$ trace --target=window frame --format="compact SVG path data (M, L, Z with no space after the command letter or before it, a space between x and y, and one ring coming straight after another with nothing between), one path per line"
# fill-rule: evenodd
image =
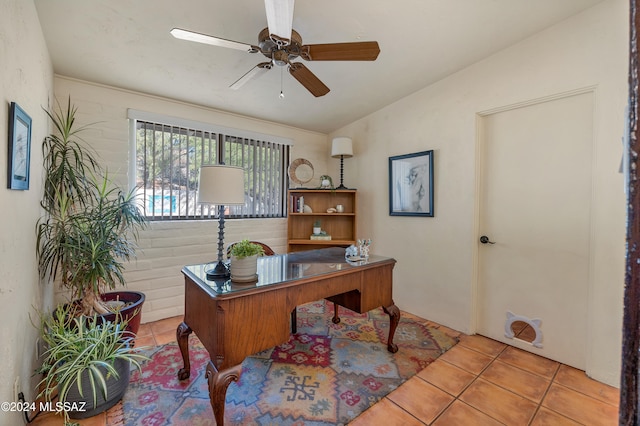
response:
M224 218L283 218L287 216L287 196L288 184L287 167L290 157L291 139L188 120L130 109L128 113L130 132L130 156L129 181L132 188L140 188L138 177L138 123L149 126L152 131L161 131L172 135L195 133L202 137L206 135L209 150L194 161L201 163L196 166L196 176L201 164L222 164L241 166L245 171L245 182L247 203L242 206L227 206ZM173 176L168 184L163 182L159 189L161 212L157 214L147 208L148 202L155 202L155 187L150 194L143 188L140 196L144 203L142 207L148 221L171 221L216 219L218 215L217 206L197 203L197 182L195 188L189 188L193 173L193 163L189 163L189 152L202 142L191 145L188 138L184 149L187 153L184 167L181 159L177 165L169 165L171 177L176 170L185 175L185 188L176 191L186 191L186 200L179 200L178 212L173 211L174 198L169 187L169 211L165 212L166 185L172 186ZM190 203L195 203L195 207L189 207ZM266 175L260 174L259 170L263 170Z

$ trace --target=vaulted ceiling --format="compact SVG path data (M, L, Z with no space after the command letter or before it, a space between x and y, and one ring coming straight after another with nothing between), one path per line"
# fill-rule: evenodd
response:
M596 4L602 0L409 0L393 1L371 0L300 0L295 4L293 28L299 32L305 44L331 43L376 40L382 51L375 62L298 61L304 63L331 91L324 96L315 98L282 67L277 66L237 90L229 89L230 85L265 58L259 53L255 54L176 39L168 33L172 28L178 27L248 44L257 44L258 33L267 26L264 1L259 0L68 0L60 1L34 0L56 74L165 97L310 130L327 133L379 109L429 85L463 68ZM285 98L278 97L282 89Z

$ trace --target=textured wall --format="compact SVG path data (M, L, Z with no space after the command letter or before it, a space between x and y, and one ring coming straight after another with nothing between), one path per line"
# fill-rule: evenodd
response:
M290 158L305 157L313 163L315 170L315 179L310 184L318 185L318 177L326 172L330 149L326 135L302 130L170 100L57 76L55 80L56 99L64 103L69 96L78 108L77 120L79 125L90 124L90 129L84 135L84 140L97 150L113 178L127 186L130 160L128 108L164 115L278 136L294 140ZM180 268L187 264L208 262L217 258L217 221L177 221L173 222L151 222L149 228L140 233L140 250L136 259L126 266L127 289L143 291L147 296L143 311L143 323L182 314L184 309L184 283ZM225 243L245 238L262 241L273 247L276 252L286 252L286 219L225 220Z

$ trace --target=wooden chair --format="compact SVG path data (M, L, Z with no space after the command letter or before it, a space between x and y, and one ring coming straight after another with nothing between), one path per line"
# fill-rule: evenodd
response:
M292 334L295 334L297 331L297 308L294 308L291 314L291 326ZM255 241L249 241L252 243L257 244L263 247L265 257L266 256L273 256L275 253L269 246L261 242ZM230 253L231 249L235 243L235 242L228 245L226 253L228 259L230 257Z

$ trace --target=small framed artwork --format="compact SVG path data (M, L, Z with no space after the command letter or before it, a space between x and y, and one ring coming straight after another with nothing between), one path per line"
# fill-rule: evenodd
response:
M433 150L416 153L389 157L389 215L396 216L421 216L434 217L433 168Z
M30 161L31 133L32 120L27 113L14 102L10 103L9 128L8 167L8 188L18 190L29 190Z

